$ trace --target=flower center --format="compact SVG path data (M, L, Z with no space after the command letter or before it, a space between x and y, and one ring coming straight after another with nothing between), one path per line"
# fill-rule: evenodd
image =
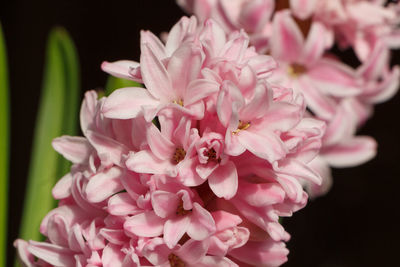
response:
M177 147L173 156L173 161L176 165L177 164L184 159L186 155L186 151L183 148L179 147L178 148Z
M185 265L185 264L179 257L172 253L170 255L169 253L168 260L169 262L171 267L184 267Z
M179 104L177 105L183 106L184 104L183 100L181 99L177 99L179 100L174 100L173 103L175 104Z
M239 119L239 124L237 129L234 132L233 130L233 134L236 134L243 130L245 130L249 128L251 124L250 122L244 122L240 120Z
M208 159L207 162L215 162L219 163L221 162L221 158L219 156L217 159L217 154L215 150L213 149L215 148L210 148L209 150L204 152L204 155L209 158Z
M183 206L183 201L181 200L180 204L178 206L176 211L176 215L180 215L182 216L186 215L192 211L190 210L185 210Z
M307 71L307 68L304 66L296 63L292 63L294 64L289 65L288 69L288 73L290 76L295 78L303 74Z

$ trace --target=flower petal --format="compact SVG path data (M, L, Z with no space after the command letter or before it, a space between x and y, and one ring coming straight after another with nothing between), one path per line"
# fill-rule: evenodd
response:
M198 78L202 64L202 57L201 50L199 46L192 43L187 43L180 46L179 50L176 50L169 60L167 70L170 76L175 95L179 98L177 101L181 99L185 96L186 89L189 83L194 80ZM187 104L184 102L185 106Z
M101 257L102 265L104 267L123 267L122 263L124 259L126 254L125 253L121 251L121 246L118 246L114 244L109 243L103 250L102 259Z
M139 63L134 61L124 60L119 60L121 61L109 62L105 61L101 64L101 68L103 71L108 73L116 77L135 81L139 82L143 82L139 79L135 79L130 73L131 71L139 66Z
M126 162L126 166L131 170L139 173L160 174L166 174L175 177L177 174L175 167L170 160L161 160L154 156L149 150L143 150L136 153L130 155Z
M75 266L74 252L67 248L55 245L50 243L44 242L29 241L28 251L38 258L42 259L46 262L55 266Z
M375 140L370 137L364 136L357 136L357 137L342 142L333 146L327 148L323 148L321 152L324 158L331 166L338 167L350 167L359 165L373 158L376 154L377 145Z
M239 248L232 250L229 254L235 258L248 264L255 266L262 266L267 262L268 266L275 267L279 266L286 262L289 251L285 246L284 242L276 242L270 239L262 242L248 241L247 244Z
M146 212L135 215L126 220L124 224L124 229L129 232L142 237L155 237L161 235L163 231L165 219L161 218L156 215L154 211L146 211Z
M206 242L202 242L190 239L191 240L186 241L179 249L179 250L175 252L178 257L179 257L186 262L191 263L195 263L199 261L206 254L208 246L207 246Z
M146 87L152 96L162 101L166 101L176 99L175 95L169 75L165 67L161 61L154 53L152 49L148 43L141 43L141 55L140 59L141 69L143 80Z
M159 101L152 96L149 91L143 88L135 87L128 87L126 88L122 88L115 91L106 99L102 107L102 112L105 116L109 118L120 119L128 119L137 117L141 113L143 108L148 106L151 107L158 107Z
M203 79L198 79L189 83L189 84L184 97L184 103L185 105L189 105L201 100L219 91L219 85L217 82L209 80Z
M249 130L242 130L237 135L238 140L242 146L258 157L265 159L272 163L273 162L282 158L286 155L287 151L283 143L275 133L264 131L263 133L253 132Z
M128 193L119 193L109 198L107 207L107 211L111 214L117 216L121 216L134 215L139 213L143 211L137 207L135 202L134 201L130 196Z
M176 148L175 144L166 138L154 124L150 124L147 128L146 137L148 143L153 154L158 158L162 160L170 160L174 154Z
M151 202L155 213L162 218L166 218L175 214L177 210L177 208L179 204L179 199L177 195L173 193L165 191L157 190L158 191L154 191L151 195Z
M310 80L315 87L320 91L333 96L344 97L353 96L361 93L361 80L357 76L355 71L346 65L336 60L325 58L315 62L312 67L308 69L307 74Z
M169 248L172 248L176 246L176 245L188 229L190 222L190 216L177 216L179 217L172 218L166 221L164 228L163 237L166 244Z
M168 57L167 56L164 45L162 43L157 36L155 36L152 32L148 31L143 31L143 29L140 33L140 42L143 43L147 43L151 48L155 56L160 60L161 60Z
M304 46L304 52L302 62L303 60L304 65L310 65L312 64L319 59L320 59L325 50L325 40L322 36L324 35L326 30L325 28L321 23L317 22L313 22L311 26L310 30L307 36L306 42ZM310 2L310 0L305 0L306 2ZM297 0L297 3L301 1ZM311 2L313 1L315 0L311 0Z
M306 19L310 16L311 16L317 6L317 0L290 0L290 7L295 16L302 20Z
M271 44L271 54L274 58L278 58L281 60L291 62L296 62L302 54L303 50L304 41L303 36L299 28L294 20L290 15L289 11L278 11L274 16L272 24L272 36L270 46Z
M230 199L235 196L238 188L238 176L237 171L235 165L232 161L228 161L225 165L221 165L212 172L208 177L209 185L211 189L215 195L221 198Z
M96 150L103 164L107 166L111 166L113 164L120 166L124 165L121 162L122 156L128 154L129 150L126 146L120 143L109 137L103 135L97 132L91 131L90 130L86 132L86 136L91 144Z
M124 189L121 183L122 170L117 167L113 167L109 169L102 172L100 172L95 175L91 177L86 187L86 194L89 201L93 203L97 203L102 201L106 199L112 195Z
M52 194L55 199L63 199L69 197L71 194L71 188L73 180L71 173L68 173L62 177L56 184L53 188L52 190Z
M192 238L195 240L203 240L205 239L214 233L215 233L216 229L215 222L212 216L206 209L202 207L197 203L193 203L193 209L192 213L190 217L190 224L187 230L187 234Z
M72 136L64 136L56 138L51 142L53 147L58 153L62 154L65 158L73 163L80 164L86 164L90 155L92 149L88 141L84 137Z

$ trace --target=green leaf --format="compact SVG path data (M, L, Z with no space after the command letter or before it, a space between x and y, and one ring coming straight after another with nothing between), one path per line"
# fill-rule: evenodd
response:
M55 30L58 34L61 53L63 60L65 77L64 98L65 105L64 106L63 122L62 135L78 135L78 126L80 99L80 77L79 62L77 52L74 44L67 31L63 28L56 28ZM67 173L68 173L71 165L70 162L60 156L60 163L56 179L57 180Z
M109 76L105 87L105 95L107 96L117 89L127 87L143 87L143 85L137 82L120 78L118 78L113 76Z
M8 78L7 65L5 41L3 37L2 28L0 23L0 266L6 266L7 232L8 192L8 185L9 141L9 108L8 103L9 99L8 92Z
M39 227L42 220L49 210L55 207L55 201L52 196L51 192L52 188L59 178L68 172L70 164L54 151L51 145L51 141L56 137L66 134L75 135L77 127L79 92L79 68L76 50L66 31L60 28L56 28L50 33L46 52L46 59L43 84L33 143L28 179L25 197L23 214L20 231L20 238L27 240L43 240L43 236L39 232Z

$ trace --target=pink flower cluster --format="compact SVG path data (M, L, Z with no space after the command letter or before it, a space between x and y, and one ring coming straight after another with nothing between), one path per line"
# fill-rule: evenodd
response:
M54 140L53 148L73 163L71 171L54 186L53 195L59 202L59 206L47 214L39 229L48 239L44 242L17 240L15 245L25 266L234 266L278 266L286 261L288 252L284 244L290 237L279 222L279 217L286 217L305 206L308 196L302 185L306 182L317 185L321 184L321 177L309 165L318 154L323 138L337 140L331 131L324 137L325 123L309 115L302 95L286 87L274 84L272 72L278 65L270 56L258 54L249 44L250 40L245 32L237 31L226 35L223 28L211 19L199 24L195 18L183 17L171 30L164 45L156 36L144 30L141 34L141 55L139 63L130 61L105 62L102 66L106 72L144 84L145 88L135 87L118 89L109 96L98 99L96 91L87 92L81 108L81 127L85 137L64 136ZM315 57L315 62L329 69L333 62ZM276 54L288 60L292 59L292 50ZM283 13L281 20L291 20ZM340 117L334 121L340 125Z
M311 116L326 122L327 128L323 139L321 153L310 164L322 175L323 181L321 186L305 184L311 195L316 196L324 193L329 189L331 182L330 166L337 167L347 167L359 165L371 159L376 153L376 143L373 138L366 136L356 136L356 131L372 114L374 105L392 97L399 90L400 70L398 66L390 68L390 49L400 48L400 30L399 26L400 10L400 3L388 3L383 0L253 0L178 0L177 2L187 11L196 15L201 21L212 18L219 22L227 33L243 29L249 34L251 44L256 47L257 52L270 54L278 63L278 68L271 77L271 82L294 89L295 94L302 93ZM360 63L356 68L347 65L331 52L333 45L342 49L352 48Z

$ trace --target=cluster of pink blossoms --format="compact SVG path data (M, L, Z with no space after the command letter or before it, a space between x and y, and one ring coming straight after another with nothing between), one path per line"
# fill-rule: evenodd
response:
M249 44L250 40L245 31L237 31L226 35L223 28L210 19L201 24L194 18L183 17L171 30L164 44L150 32L141 32L141 62L123 61L102 64L103 70L113 75L140 82L146 88L134 87L118 89L109 96L98 99L96 91L87 92L81 108L81 127L85 137L64 136L54 140L52 147L73 163L71 171L54 186L53 195L60 204L44 218L39 231L48 238L45 242L18 240L14 243L25 266L174 266L278 266L286 261L288 252L284 244L290 237L279 222L279 218L289 216L306 205L308 195L303 189L304 182L320 185L322 178L309 165L317 155L321 146L326 126L324 122L314 118L307 112L303 96L286 87L272 83L272 71L278 66L270 56L258 54Z
M390 68L390 49L400 48L400 3L388 3L384 0L205 0L178 0L177 2L187 11L196 15L202 21L212 18L219 22L228 34L242 28L250 35L250 43L256 47L257 52L270 54L278 63L278 68L271 77L270 81L286 87L293 88L295 94L302 93L307 106L313 117L325 121L327 125L320 154L310 163L320 174L324 182L319 186L304 184L312 196L323 194L329 190L331 183L330 167L347 167L359 165L371 159L376 153L376 143L373 138L366 136L356 136L356 131L372 114L374 104L380 103L392 97L399 90L400 70L398 66ZM352 48L361 64L355 68L347 65L331 52L333 46L343 49Z

